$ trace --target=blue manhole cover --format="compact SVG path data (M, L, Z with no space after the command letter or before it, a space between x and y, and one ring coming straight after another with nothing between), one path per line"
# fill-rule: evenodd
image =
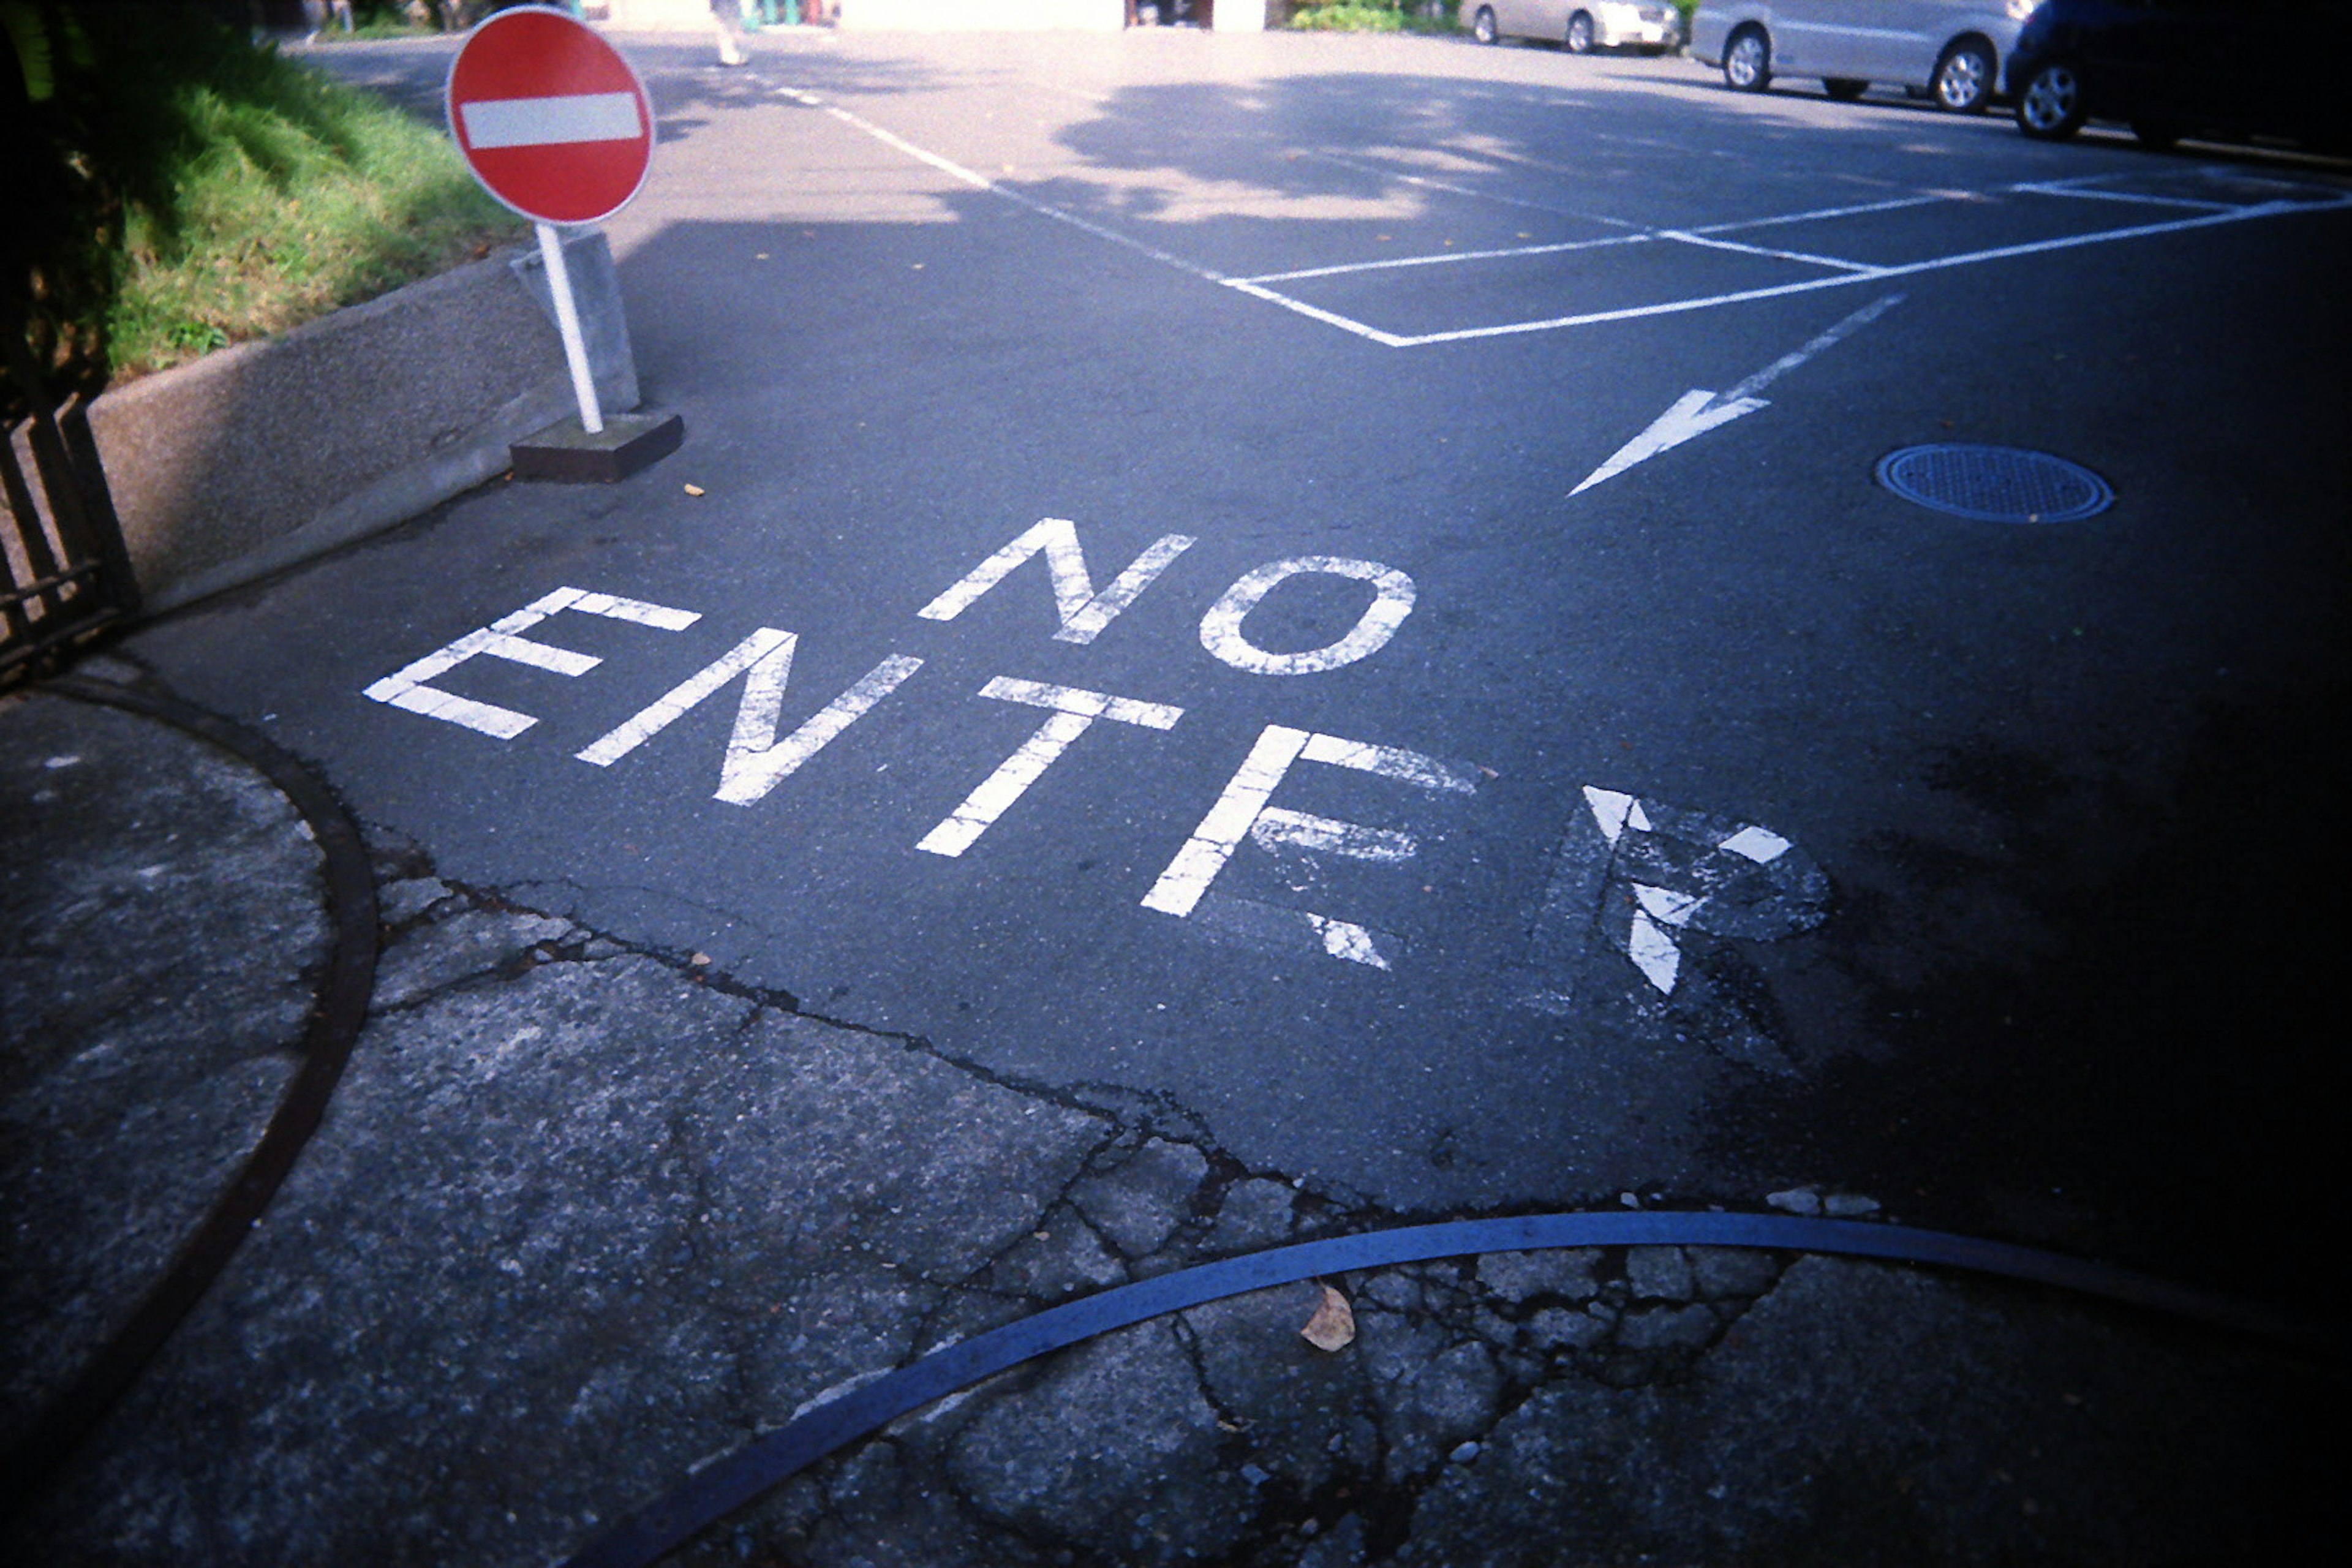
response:
M1882 459L1875 471L1879 482L1901 497L1937 510L1973 520L2021 524L2064 522L2095 515L2111 505L2115 494L2105 480L2089 469L2053 456L2022 449L1977 445L1940 444L1900 448Z

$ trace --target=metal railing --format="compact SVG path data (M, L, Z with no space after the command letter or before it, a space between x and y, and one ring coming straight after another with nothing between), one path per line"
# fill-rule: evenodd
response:
M135 585L81 400L75 395L61 407L50 406L26 346L12 334L5 342L5 405L31 411L0 426L0 688L13 684L54 666L76 647L136 611Z

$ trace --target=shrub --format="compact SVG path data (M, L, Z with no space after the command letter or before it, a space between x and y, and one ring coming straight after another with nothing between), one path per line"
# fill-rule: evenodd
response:
M89 7L0 0L10 58L0 58L0 91L12 94L6 135L16 209L0 275L11 318L22 312L37 358L65 387L93 391L116 375L159 368L230 342L269 334L441 268L520 227L474 184L446 137L372 97L336 86L260 46L208 5L158 4Z

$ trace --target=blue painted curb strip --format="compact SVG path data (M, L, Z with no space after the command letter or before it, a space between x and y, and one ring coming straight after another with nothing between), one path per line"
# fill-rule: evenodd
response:
M2333 1340L2294 1314L2129 1271L2024 1247L1893 1225L1771 1215L1675 1211L1612 1211L1458 1221L1333 1237L1217 1261L1104 1291L950 1345L826 1403L695 1472L674 1491L567 1561L562 1568L644 1568L703 1529L818 1460L919 1407L1039 1355L1168 1313L1251 1290L1354 1270L1491 1252L1601 1245L1709 1245L1843 1255L1964 1268L2094 1295L2263 1337L2331 1360Z

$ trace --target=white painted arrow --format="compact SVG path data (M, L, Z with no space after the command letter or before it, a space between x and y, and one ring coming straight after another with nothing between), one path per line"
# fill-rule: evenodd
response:
M1643 460L1715 427L1768 405L1767 400L1747 397L1720 402L1712 391L1694 389L1688 392L1636 437L1625 444L1569 493L1575 495Z
M1768 401L1753 395L1901 302L1903 294L1888 295L1853 313L1806 343L1721 395L1696 389L1688 392L1569 492L1576 495L1646 459L1720 426L1769 405Z

